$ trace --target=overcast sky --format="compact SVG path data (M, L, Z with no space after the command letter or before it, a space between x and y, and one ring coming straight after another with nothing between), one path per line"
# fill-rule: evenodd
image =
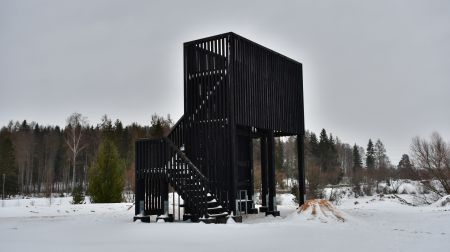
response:
M65 125L65 119L75 111L84 114L92 124L97 124L103 114L120 119L126 124L133 122L148 124L152 113L164 115L170 113L175 122L183 113L183 93L182 43L211 35L232 31L303 63L306 128L317 133L323 128L351 144L356 143L365 147L369 138L383 140L392 161L396 164L403 153L408 153L411 138L417 135L428 137L432 131L439 131L445 139L450 140L450 1L312 1L129 1L94 0L83 1L13 1L0 0L0 125L6 125L9 120L20 120L36 121L42 124Z

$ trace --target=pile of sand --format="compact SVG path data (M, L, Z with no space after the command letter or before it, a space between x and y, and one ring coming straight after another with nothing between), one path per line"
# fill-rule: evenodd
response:
M303 217L307 220L318 220L324 223L328 223L326 222L331 221L345 222L345 220L342 213L333 206L329 201L321 199L312 199L307 201L298 209L298 214Z

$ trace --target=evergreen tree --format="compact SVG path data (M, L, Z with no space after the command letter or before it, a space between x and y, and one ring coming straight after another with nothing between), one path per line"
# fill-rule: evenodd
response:
M413 167L413 166L408 155L407 154L403 154L401 160L400 160L398 165L398 169L412 169Z
M328 149L328 144L329 142L327 134L325 129L322 129L320 135L319 148L321 153L327 152L326 151L327 147Z
M172 123L169 115L167 119L165 119L165 118L161 116L161 117L156 114L153 114L151 120L150 135L155 138L158 138L164 136L170 129Z
M319 148L320 158L320 166L322 171L327 172L329 169L328 158L329 144L329 140L325 129L322 129L321 133L320 134Z
M370 138L367 146L366 159L366 166L369 171L371 171L374 169L375 165L375 152L373 143L371 139Z
M74 190L72 192L72 204L83 204L85 200L85 195L84 195L82 186L78 185L80 186L76 186Z
M21 125L20 128L22 130L29 130L30 129L29 125L28 125L26 120L24 120Z
M408 155L407 154L403 154L401 159L399 162L398 167L397 165L399 176L400 174L400 178L409 179L415 179L416 177L413 169L414 167Z
M314 158L319 159L320 157L320 153L318 141L316 135L313 133L312 132L310 136L310 140L311 154L312 154Z
M0 133L0 182L3 183L3 173L5 176L5 196L17 194L18 190L17 177L17 171L15 157L15 153L13 145L10 139L8 131L2 130Z
M336 169L338 165L338 157L336 145L332 135L331 133L328 138L325 128L324 130L323 128L320 134L320 141L318 145L319 146L320 166L322 171L327 172L334 172Z
M93 202L98 203L116 203L122 201L122 193L124 185L124 172L122 162L119 157L118 149L110 139L106 138L100 146L99 149L98 154L89 172L89 193Z
M358 149L357 145L355 144L353 147L353 172L354 174L360 171L362 167L362 161L361 156Z
M111 119L105 114L106 115L103 115L101 119L101 123L97 126L101 129L102 135L103 138L114 139L114 131Z
M330 134L328 143L327 158L327 159L329 163L330 170L335 170L336 167L337 169L338 163L338 155L337 151L336 144L338 141L338 139L334 140L334 139L331 133Z

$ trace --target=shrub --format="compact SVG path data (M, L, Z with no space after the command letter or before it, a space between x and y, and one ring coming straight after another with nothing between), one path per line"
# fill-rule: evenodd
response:
M83 204L85 200L85 196L84 194L81 186L76 186L72 192L72 204Z
M368 196L372 196L373 195L372 191L372 187L369 185L371 184L363 186L363 189L364 195Z

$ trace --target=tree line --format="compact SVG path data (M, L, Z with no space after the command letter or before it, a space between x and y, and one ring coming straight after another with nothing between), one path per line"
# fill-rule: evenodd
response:
M134 191L134 154L135 141L140 138L156 138L169 133L172 123L171 117L152 116L149 125L140 125L136 123L124 126L119 119L113 120L105 115L97 125L89 124L86 117L78 113L74 113L67 118L64 128L57 126L42 126L35 122L21 121L11 122L0 130L0 175L5 178L5 195L41 195L48 196L54 193L71 193L75 189L86 193L89 184L96 180L94 174L101 174L104 165L101 160L115 159L120 172L119 184L122 189L129 192ZM305 156L307 187L307 197L312 198L322 197L321 189L329 185L345 184L353 186L355 194L371 194L374 187L380 193L378 185L383 182L387 184L396 179L409 179L421 181L428 190L441 194L450 194L450 147L438 133L433 133L430 140L417 137L413 138L410 153L412 157L405 153L397 165L391 163L386 153L386 149L382 141L369 139L366 147L344 143L323 128L318 136L313 132L307 131L305 135ZM297 139L293 136L275 139L275 162L278 189L295 188L298 172ZM260 190L260 154L258 140L254 140L253 149L255 188ZM93 167L99 168L93 171Z
M5 196L18 195L43 195L48 196L54 193L71 193L75 188L80 187L86 192L90 166L94 166L101 144L108 140L117 151L123 178L124 190L134 191L134 142L140 138L152 138L159 137L168 132L172 124L170 116L162 117L155 114L151 118L149 125L140 125L136 123L126 126L118 119L113 121L106 114L101 118L101 122L95 125L89 124L87 118L78 113L74 113L67 118L65 127L53 126L42 126L35 122L19 121L10 121L8 125L0 129L0 176L5 176Z
M347 143L343 143L339 138L327 133L326 129L322 129L318 137L314 132L307 131L305 135L305 154L307 189L307 198L321 198L324 187L341 184L353 187L354 195L371 195L375 193L384 193L379 185L383 183L390 185L393 180L406 179L420 181L427 189L440 195L450 194L450 147L438 133L434 132L429 140L418 137L413 138L409 151L411 155L403 154L398 164L392 164L386 153L386 147L380 139L375 140L369 139L366 146L351 145ZM294 185L293 193L298 190L294 183L298 175L297 148L296 137L291 136L284 139L277 139L275 143L277 178L277 184L280 189ZM256 166L260 166L258 144L254 150L254 154ZM258 188L260 172L256 169L255 183Z

